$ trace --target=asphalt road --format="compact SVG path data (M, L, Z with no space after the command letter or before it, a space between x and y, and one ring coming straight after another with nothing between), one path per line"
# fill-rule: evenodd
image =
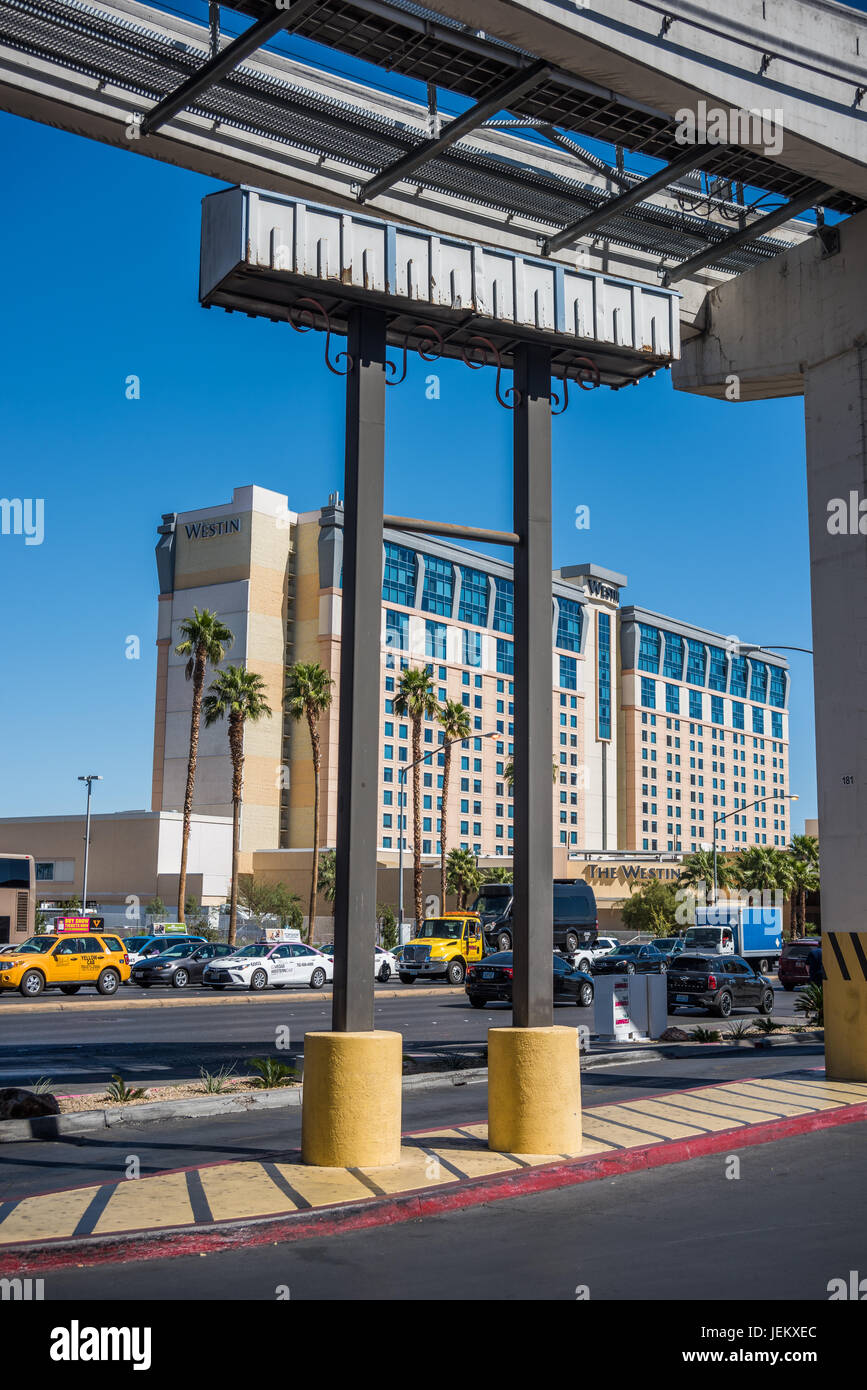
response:
M278 1161L288 1152L300 1147L301 1108L294 1107L279 1111L230 1114L192 1121L181 1120L140 1128L131 1126L51 1140L0 1145L0 1201L33 1193L116 1178L131 1155L137 1155L143 1175L210 1162L251 1158ZM814 1076L823 1074L822 1055L797 1057L783 1052L745 1053L727 1057L704 1057L615 1065L585 1072L582 1078L582 1101L585 1106L639 1098L738 1078L783 1075ZM487 1121L487 1088L484 1082L460 1085L446 1079L434 1089L404 1092L402 1128L406 1131Z
M223 998L191 1007L125 1009L113 1000L100 1000L98 1008L39 1013L28 1009L29 1001L19 997L0 999L0 1086L31 1084L40 1077L49 1077L61 1093L101 1091L115 1072L136 1085L165 1085L177 1080L197 1079L202 1068L214 1073L227 1063L246 1073L251 1058L264 1055L284 1057L302 1054L304 1032L330 1027L331 1003L307 991L286 992L235 1005ZM399 998L382 999L375 1005L376 1026L401 1032L406 1053L446 1051L485 1043L489 1027L511 1023L511 1007L497 1004L481 1011L470 1007L465 997L444 989L439 997L408 991ZM593 1028L593 1010L558 1004L554 1012L557 1023ZM690 1010L668 1020L688 1030L700 1024L726 1031L728 1025ZM794 995L777 988L774 1017L780 1022L801 1020L794 1012ZM164 994L177 998L177 992L151 990L147 998ZM732 1014L755 1021L755 1010Z
M730 1156L726 1154L387 1227L289 1243L164 1260L49 1272L45 1279L45 1300L153 1299L274 1301L289 1289L291 1300L550 1300L574 1303L580 1287L592 1308L575 1308L564 1332L580 1355L582 1326L592 1339L594 1301L634 1299L708 1303L700 1322L729 1324L720 1301L828 1301L828 1281L867 1270L867 1230L857 1215L862 1209L867 1124L856 1124L739 1150L740 1177L729 1180ZM663 1311L659 1336L682 1351L700 1347L693 1315L679 1317L676 1309ZM609 1343L599 1353L624 1371L639 1365L627 1346ZM769 1319L774 1325L810 1320L783 1308ZM750 1323L768 1322L770 1312L749 1316ZM171 1343L172 1328L154 1334ZM623 1309L623 1328L628 1331L631 1315Z

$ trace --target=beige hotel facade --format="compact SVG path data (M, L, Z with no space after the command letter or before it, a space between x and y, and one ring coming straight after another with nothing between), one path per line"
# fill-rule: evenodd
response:
M552 573L553 797L555 876L590 878L601 905L613 906L646 874L675 875L680 856L712 841L714 814L725 817L718 843L729 850L788 843L788 667L779 655L739 656L732 642L717 633L620 602L627 576L587 563L574 563ZM243 868L304 890L312 840L313 781L308 730L282 713L285 668L297 661L320 662L334 678L333 705L322 721L321 844L333 847L336 834L343 508L336 495L314 512L292 512L288 497L253 485L235 489L231 501L163 518L156 553L160 589L152 812L176 811L183 803L189 733L190 689L176 647L181 623L195 607L216 610L236 636L225 661L242 662L263 676L274 715L246 730L244 803L241 832ZM468 847L489 864L510 860L512 845L512 800L504 771L513 753L513 601L511 565L442 540L387 530L384 537L378 803L381 898L395 902L401 812L406 816L405 848L412 848L411 787L400 780L412 757L410 724L393 711L402 666L427 664L438 699L461 701L471 717L471 738L454 749L447 826L448 845ZM430 719L423 730L422 840L427 889L435 893L441 833L442 730ZM231 771L225 727L202 730L194 811L203 817L230 817ZM762 797L755 810L739 809Z

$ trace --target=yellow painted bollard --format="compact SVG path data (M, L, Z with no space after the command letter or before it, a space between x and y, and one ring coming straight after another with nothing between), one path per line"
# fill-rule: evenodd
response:
M497 1152L545 1154L574 1154L580 1152L582 1135L578 1035L576 1029L554 1026L541 1028L504 1027L489 1029L488 1037L488 1148Z
M402 1079L402 1037L400 1033L375 1030L364 1032L318 1032L305 1034L302 1106L302 1161L307 1164L341 1168L398 1164L400 1158Z

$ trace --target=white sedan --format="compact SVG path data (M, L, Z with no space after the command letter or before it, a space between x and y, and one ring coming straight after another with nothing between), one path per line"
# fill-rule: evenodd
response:
M393 976L399 974L399 964L395 956L389 951L376 945L374 969L376 979L385 983Z
M275 944L266 941L254 943L240 948L233 954L206 968L202 977L203 985L219 990L231 986L247 988L252 991L259 991L271 985L275 988L305 985L317 990L333 978L333 964L329 957L313 948L297 942Z

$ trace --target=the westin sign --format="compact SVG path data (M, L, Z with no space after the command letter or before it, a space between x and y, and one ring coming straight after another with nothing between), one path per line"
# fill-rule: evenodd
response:
M241 532L241 518L232 518L185 524L186 535L188 539L205 539Z

